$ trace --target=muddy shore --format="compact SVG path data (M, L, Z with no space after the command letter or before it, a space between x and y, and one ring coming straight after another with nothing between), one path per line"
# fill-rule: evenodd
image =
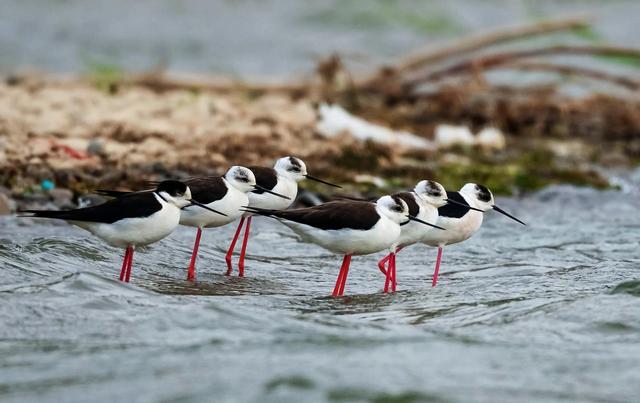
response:
M610 185L599 172L602 166L635 166L640 156L640 144L633 130L640 127L638 105L600 96L578 101L556 97L548 91L538 97L539 105L497 87L464 85L443 87L436 93L419 99L394 101L387 95L295 93L277 91L256 93L245 89L218 91L175 89L158 91L145 85L107 86L86 79L62 80L40 77L16 80L6 79L0 86L0 193L16 201L12 207L54 200L59 207L96 188L141 188L150 180L219 174L232 164L271 164L279 156L294 155L304 159L314 173L346 185L345 193L383 192L408 187L421 178L434 178L453 188L469 180L482 182L501 194L534 190L551 183L569 183L602 187ZM342 106L353 115L389 130L388 140L358 136L346 129L329 135L321 130L319 106L328 102ZM474 143L438 135L439 124L467 125L471 134L488 127L497 129L499 141ZM417 147L395 139L399 129L426 141ZM614 127L613 118L621 122Z

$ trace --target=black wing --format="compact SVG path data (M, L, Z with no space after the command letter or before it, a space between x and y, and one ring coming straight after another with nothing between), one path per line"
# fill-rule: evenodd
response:
M339 201L330 202L314 207L289 210L271 210L257 209L252 207L249 211L254 211L259 214L276 217L326 230L352 229L361 230L369 230L377 223L380 218L373 203L368 202L348 201Z
M261 187L271 190L276 186L278 179L277 173L275 169L266 167L250 166L249 169L253 172L256 179L256 183ZM257 189L252 191L254 193L260 194L265 192L261 190Z
M469 206L465 199L457 192L451 192L447 191L447 198L451 200L455 201L464 205L464 206L459 205L450 203L443 206L438 209L439 216L445 217L456 218L461 218L470 211Z
M35 210L26 210L21 212L31 213L36 217L50 218L74 221L90 222L111 224L120 220L127 218L138 218L147 217L160 210L162 206L157 200L153 192L142 192L138 193L130 193L109 201L97 206L65 211Z
M203 178L195 178L185 181L191 191L192 199L203 204L208 204L221 199L227 194L228 189L222 177L205 177Z
M413 193L409 192L401 192L393 195L393 197L397 197L403 200L408 206L409 210L409 214L414 217L416 217L419 213L420 208L415 199L415 197Z

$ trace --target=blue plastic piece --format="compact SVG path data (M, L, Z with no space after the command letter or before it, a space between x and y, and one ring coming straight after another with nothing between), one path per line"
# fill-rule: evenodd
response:
M44 190L51 190L55 188L55 183L50 180L43 180L41 183L41 188Z

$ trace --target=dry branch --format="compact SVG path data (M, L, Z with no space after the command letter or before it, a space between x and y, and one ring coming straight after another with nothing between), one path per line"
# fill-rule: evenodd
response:
M586 17L570 17L505 28L460 39L446 45L435 48L430 48L419 51L402 58L398 62L386 67L385 71L390 69L400 74L423 66L432 63L490 46L517 39L586 27L592 18ZM377 72L376 73L362 78L356 84L360 86L368 86L385 73Z
M435 71L424 71L418 72L407 78L402 81L402 86L405 90L409 90L415 86L426 82L439 80L444 78L467 73L476 72L515 62L520 59L540 56L559 55L578 55L601 56L631 57L640 59L640 49L608 46L572 46L560 45L555 46L523 50L503 52L488 55L484 55L469 59Z
M501 66L495 66L495 68L502 69L512 69L528 71L538 71L549 72L566 75L580 76L596 80L609 82L626 88L633 91L640 89L640 81L623 76L611 74L596 70L573 66L563 65L559 65L548 63L537 63L520 62L516 63Z

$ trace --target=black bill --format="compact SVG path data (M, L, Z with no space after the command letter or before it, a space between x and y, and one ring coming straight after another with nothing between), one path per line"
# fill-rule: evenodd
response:
M527 224L515 217L506 212L497 206L495 205L493 205L493 209L502 214L514 220L523 225L527 225Z
M253 187L257 190L271 194L284 199L290 200L290 198L281 194L274 192L263 187L259 185L256 185Z
M312 176L307 174L307 175L304 176L308 179L315 181L331 186L338 188L341 188L341 186L334 184L328 182L318 178Z
M441 230L446 230L446 229L436 225L426 222L415 217L410 215L408 215L409 220L415 221Z
M191 205L199 206L200 207L212 212L225 216L227 216L227 215L223 213L208 207L205 205L196 201L192 200L191 201Z
M454 200L449 199L445 199L446 202L449 203L457 205L468 208L475 211L482 212L483 212L483 210L476 208L472 207L469 205L465 203L458 202Z

